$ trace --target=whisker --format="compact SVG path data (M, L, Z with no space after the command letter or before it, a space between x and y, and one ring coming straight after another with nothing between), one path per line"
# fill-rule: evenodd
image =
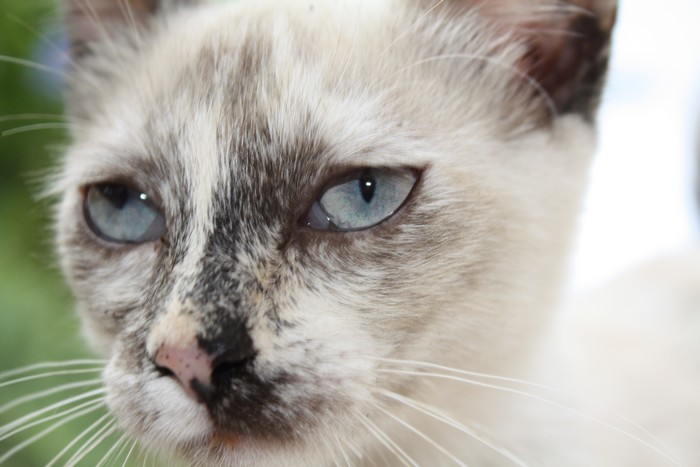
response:
M389 75L386 79L415 67L429 63L442 60L470 59L479 61L502 68L521 78L526 85L531 87L535 93L543 99L551 116L555 117L558 115L558 111L552 98L543 86L536 80L526 73L511 65L499 61L491 57L476 54L464 53L453 53L451 54L445 54L437 55L419 60L396 71Z
M104 404L104 398L100 398L86 402L61 412L50 415L31 422L5 433L0 438L0 442L29 429L35 426L40 425L57 418L61 418L65 416L85 408Z
M123 434L113 445L105 454L101 459L96 465L95 467L101 467L109 460L112 455L116 453L117 449L123 444L126 447L127 435Z
M359 419L372 434L391 452L400 460L403 465L409 465L413 467L419 467L417 463L402 449L382 430L375 424L365 417L359 416Z
M64 400L53 404L49 406L26 415L0 428L0 435L3 435L8 432L13 430L19 426L43 414L72 403L83 400L87 398L103 394L107 391L103 387L101 389L90 391Z
M336 449L332 447L331 443L328 440L326 436L321 436L321 439L325 445L328 450L328 452L335 467L340 467L340 465L336 456Z
M128 434L125 433L122 437L121 440L123 441L119 450L114 456L110 464L112 466L116 464L123 455L126 450L129 446L129 442L130 440Z
M103 365L107 363L107 360L100 360L81 359L77 360L73 360L52 362L47 362L37 363L14 369L3 372L0 373L0 380L13 376L38 370L50 369L74 366L95 365Z
M85 76L83 77L88 77L88 80L95 90L99 90L97 83L91 75L87 73L85 68L81 67L68 53L54 42L36 29L13 14L6 15L12 20L24 28L62 57L63 60L79 73Z
M442 4L445 0L439 0L423 14L413 23L409 26L386 47L380 54L380 58L384 56L392 47L406 36L412 30L421 22L434 10Z
M32 61L9 56L0 54L0 61L3 62L20 65L23 66L41 71L50 73L59 76L64 79L67 79L68 77L67 73L49 66L38 63Z
M101 39L107 43L115 55L118 55L117 45L115 43L114 39L110 33L102 20L90 1L88 0L81 1L77 1L76 3L81 11L97 29Z
M507 387L477 381L451 375L404 370L382 369L377 369L377 371L382 372L415 376L419 376L450 380L470 384L475 386L487 388L509 393L515 394L535 400L576 415L596 423L618 433L643 445L675 464L681 467L685 467L684 464L675 458L676 456L668 453L633 434L611 424L582 412L533 394Z
M64 425L75 419L99 409L99 405L74 414L59 421L30 438L17 445L0 457L0 465L22 450L37 441Z
M550 386L520 379L495 375L453 368L437 364L426 362L375 357L366 357L366 358L392 364L417 366L445 371L457 374L522 385L552 392L589 405L589 406L613 416L635 428L648 437L659 446L666 450L668 454L675 458L679 463L684 464L674 453L672 449L650 431L639 424L620 413L603 406L581 396Z
M136 440L134 440L131 445L131 447L128 452L126 456L122 465L122 467L126 467L127 464L133 452L137 445L138 441Z
M340 440L337 435L337 434L333 433L336 442L340 451L340 452L348 467L352 467L352 463L350 461Z
M356 457L361 461L362 461L363 457L364 457L361 451L351 443L346 443L345 446L349 448ZM336 437L338 436L334 434Z
M43 379L56 376L62 376L93 373L100 372L104 370L103 366L98 368L88 369L59 371L43 373L41 374L23 377L13 380L0 383L0 388L2 388L13 385L25 382L39 379Z
M493 450L520 467L529 467L528 464L510 451L502 447L496 445L492 442L484 438L482 434L477 434L474 430L446 415L435 408L413 399L384 390L378 390L381 394L404 404L418 411L436 419L464 433Z
M18 398L4 405L0 406L0 414L4 413L20 405L40 399L54 394L73 389L86 387L99 384L103 381L99 379L90 380L90 381L70 383L42 391Z
M355 49L357 41L356 40L359 28L359 22L357 16L355 21L354 26L351 45L347 55L343 69L335 84L333 89L330 95L335 95L342 83L350 65Z
M462 467L469 467L464 463L446 449L424 433L411 425L404 420L392 413L377 404L373 404L376 408L408 429L437 449L448 457L458 465Z
M81 460L91 452L107 438L117 430L115 420L110 420L101 428L87 440L85 444L66 462L65 467L73 467L78 464Z
M126 0L119 0L119 6L121 11L127 18L128 23L130 28L139 40L142 40L142 35L137 23L131 4Z
M94 429L98 425L103 422L110 417L110 414L105 414L94 422L79 434L72 440L59 452L47 463L45 467L51 467L81 439Z
M0 137L7 137L13 135L35 131L55 129L56 130L75 130L76 128L73 124L69 123L43 123L41 124L36 124L24 126L4 131L0 133Z

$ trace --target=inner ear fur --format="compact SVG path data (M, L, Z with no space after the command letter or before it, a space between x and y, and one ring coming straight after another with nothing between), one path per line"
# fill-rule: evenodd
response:
M63 0L63 6L66 25L71 44L71 51L74 58L79 58L90 53L92 44L110 40L113 35L117 35L125 30L137 28L146 28L153 18L163 10L167 10L186 5L200 3L205 0Z
M559 3L553 5L561 8L560 12L533 19L516 26L516 34L523 34L527 48L518 65L522 72L536 81L546 91L559 114L578 113L592 121L597 109L608 66L611 34L616 14L615 1L579 0Z
M439 6L449 9L454 15L468 11L475 12L490 19L498 29L524 44L522 55L516 65L522 75L538 83L540 90L536 90L530 85L522 88L531 90L533 99L539 99L549 113L553 110L558 114L579 113L589 120L594 118L606 74L609 56L611 35L616 16L616 0L446 0ZM540 91L544 91L550 99L545 102ZM431 3L435 6L435 2L428 0L424 5Z

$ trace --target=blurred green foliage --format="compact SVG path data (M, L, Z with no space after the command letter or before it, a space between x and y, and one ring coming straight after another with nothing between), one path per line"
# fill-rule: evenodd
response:
M61 277L52 246L50 222L51 200L40 200L38 196L43 186L42 176L55 166L68 138L65 131L53 129L31 130L25 126L62 121L46 117L26 118L27 114L61 114L60 93L55 88L57 75L11 62L15 59L37 60L37 50L53 51L54 59L61 56L49 42L59 23L53 4L46 0L0 0L0 57L0 98L0 133L5 133L0 139L0 372L38 362L68 360L89 355L80 337L78 321L72 309L72 298ZM96 371L92 374L49 378L8 385L9 378L0 378L0 429L30 412L92 388L68 391L11 409L6 406L22 396L58 386L63 383L98 378ZM18 452L2 465L30 467L44 465L100 415L92 415L59 427L55 432ZM49 427L57 419L0 441L0 459L14 448ZM96 465L102 455L97 452L80 465Z

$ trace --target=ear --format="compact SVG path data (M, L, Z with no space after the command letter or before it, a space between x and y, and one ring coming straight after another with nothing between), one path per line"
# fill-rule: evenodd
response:
M71 51L74 58L78 58L89 53L93 45L102 41L107 41L115 35L129 30L146 28L155 16L163 10L167 10L183 4L196 3L197 0L64 0L64 13L71 45Z
M616 0L569 0L550 5L551 13L543 12L541 16L537 14L532 18L516 25L517 34L523 34L527 49L519 64L521 71L536 81L551 98L553 104L559 114L579 113L591 121L596 112L606 75L610 51L611 32L616 18Z
M516 66L523 76L538 83L539 92L533 91L533 98L542 100L542 90L548 97L546 104L551 112L552 106L557 114L578 113L591 121L595 115L606 74L609 55L611 34L616 16L616 0L445 0L446 6L456 12L472 11L491 19L499 30L523 44L523 50Z

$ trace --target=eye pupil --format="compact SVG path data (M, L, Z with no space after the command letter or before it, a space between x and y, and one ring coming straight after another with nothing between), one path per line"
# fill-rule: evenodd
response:
M368 169L368 170L363 171L359 179L360 190L362 197L366 203L370 203L374 197L376 189L376 181L372 171Z
M98 189L103 196L117 209L123 209L129 199L129 190L124 186L118 185L104 184L106 185L99 186Z

